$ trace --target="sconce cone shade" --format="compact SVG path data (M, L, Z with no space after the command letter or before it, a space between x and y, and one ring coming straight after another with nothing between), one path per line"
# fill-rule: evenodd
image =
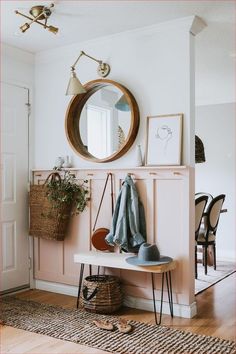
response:
M204 146L202 141L196 134L195 136L195 163L202 163L206 161L205 156Z
M130 111L130 107L126 99L125 95L122 95L118 101L116 102L115 107L117 109L121 111Z
M81 83L77 77L75 72L73 71L72 70L72 75L69 81L68 86L66 91L66 95L75 95L79 94L86 93L86 91Z

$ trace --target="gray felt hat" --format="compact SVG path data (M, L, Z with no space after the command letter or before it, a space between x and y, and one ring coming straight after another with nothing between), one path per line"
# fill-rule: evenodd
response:
M173 260L171 257L165 256L161 256L156 244L143 243L140 247L139 250L138 255L136 256L126 258L126 262L133 265L144 266L160 265L163 264L171 262Z

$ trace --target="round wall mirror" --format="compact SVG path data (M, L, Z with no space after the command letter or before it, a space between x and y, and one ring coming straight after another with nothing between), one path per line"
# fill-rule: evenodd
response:
M122 156L132 145L137 135L139 124L139 112L137 103L131 92L122 85L116 82L105 79L99 79L87 83L84 86L86 93L74 96L68 107L66 114L65 126L67 138L72 147L81 157L94 162L107 162L112 161Z

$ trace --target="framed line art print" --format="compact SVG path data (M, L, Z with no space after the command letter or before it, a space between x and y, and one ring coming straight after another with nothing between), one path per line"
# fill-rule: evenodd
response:
M182 129L183 113L178 113L176 114L165 115L151 116L147 117L146 143L145 164L148 165L181 165L182 135Z

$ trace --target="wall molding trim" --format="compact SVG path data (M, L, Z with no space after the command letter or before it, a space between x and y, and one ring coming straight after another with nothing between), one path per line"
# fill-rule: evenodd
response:
M93 49L94 44L98 44L102 45L113 41L117 39L128 38L136 38L140 37L149 36L166 31L171 31L182 30L191 33L195 35L201 31L195 29L200 28L200 23L205 25L202 30L206 25L200 17L194 15L171 20L158 23L147 26L116 33L111 35L103 36L96 38L63 46L64 53L63 58L64 63L66 58L71 58L72 52L76 52L73 56L73 61L75 56L77 56L80 50L88 51ZM36 53L36 60L37 64L50 62L52 61L59 60L62 46L57 48L50 49ZM104 59L110 61L105 56Z
M78 287L59 283L45 281L39 280L35 280L35 288L41 290L62 294L77 297ZM152 300L151 300L129 296L125 296L124 301L124 305L128 307L149 311L153 312L153 304ZM190 305L173 304L174 316L186 318L190 318L194 317L197 313L197 309L196 302L195 302ZM163 302L163 314L170 314L169 307L169 303L164 301ZM160 301L156 301L157 312L160 307Z
M163 166L162 168L156 167L151 168L145 167L111 169L72 169L78 180L89 180L90 187L93 192L93 200L98 200L103 184L108 172L113 172L114 180L114 192L117 197L122 182L128 173L132 174L146 213L147 237L147 242L153 243L157 242L157 223L158 225L158 243L163 253L171 256L177 263L176 269L173 273L173 301L184 306L181 310L175 308L179 316L192 316L192 310L182 310L195 301L194 292L194 240L188 236L192 234L192 214L194 198L189 199L190 181L193 170L187 166ZM73 262L73 255L77 252L87 252L93 248L90 237L91 233L90 229L96 212L96 206L94 202L93 207L89 206L80 218L79 222L74 219L67 238L55 248L53 243L49 243L41 238L34 238L34 275L36 279L36 289L40 284L40 289L47 290L50 282L51 291L77 296L79 265ZM130 297L126 298L131 307L137 307L149 310L152 303L151 285L148 275L137 272L133 281L133 271L129 272L121 267L119 275L125 284L125 294ZM49 171L33 170L33 183L37 184L46 179ZM103 223L104 227L110 228L110 217L111 211L103 209L104 214ZM176 237L170 243L166 241L166 235L172 235L174 232ZM158 279L155 288L158 294L160 291L160 279ZM166 194L171 190L171 203L167 202ZM106 198L106 203L111 203L108 192ZM48 257L56 260L52 263L48 261ZM151 300L147 302L138 298L146 298ZM169 313L169 306L165 306L167 313ZM68 285L73 286L73 293ZM156 203L158 195L158 208ZM171 217L172 222L168 223ZM135 301L131 297L135 297Z

